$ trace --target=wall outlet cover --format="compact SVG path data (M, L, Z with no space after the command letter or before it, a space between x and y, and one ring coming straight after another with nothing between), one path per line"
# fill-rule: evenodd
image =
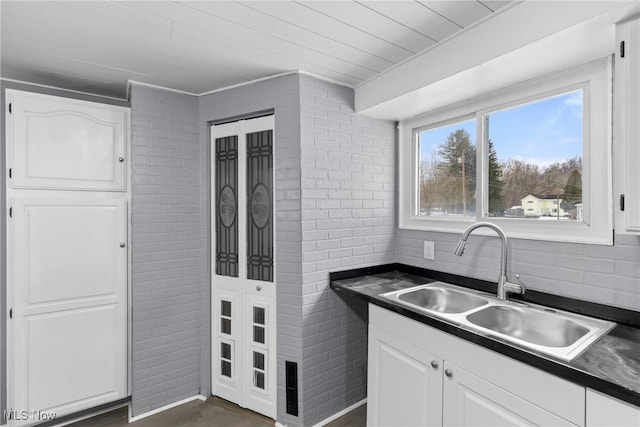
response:
M429 241L424 241L424 259L431 260L435 260L435 242Z

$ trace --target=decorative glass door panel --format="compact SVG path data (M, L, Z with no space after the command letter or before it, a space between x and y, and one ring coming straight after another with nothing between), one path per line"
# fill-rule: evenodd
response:
M238 207L237 193L238 187L238 137L234 135L215 139L215 183L217 206L215 213L216 217L215 223L216 227L216 274L225 276L238 277L238 223L237 219Z
M249 197L249 205L247 221L248 226L247 233L247 274L249 279L273 282L273 206L272 202L273 172L272 140L273 132L269 130L247 134L247 193Z
M275 365L275 335L274 203L273 116L269 116L211 127L212 157L212 240L214 245L212 261L213 276L212 283L213 337L212 372L213 394L273 418L276 414Z

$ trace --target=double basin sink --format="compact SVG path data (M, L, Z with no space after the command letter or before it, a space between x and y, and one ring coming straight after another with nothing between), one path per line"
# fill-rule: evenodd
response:
M471 290L442 282L435 282L427 284L383 294L382 297L404 306L412 308L474 332L505 340L527 350L551 356L568 362L579 355L614 327L615 323L562 311L528 303L500 300L489 294Z

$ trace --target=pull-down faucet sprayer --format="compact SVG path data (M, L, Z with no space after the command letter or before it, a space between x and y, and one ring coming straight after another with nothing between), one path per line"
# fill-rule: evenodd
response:
M479 228L484 227L492 229L497 233L501 240L501 253L500 272L497 284L497 296L499 299L506 300L508 293L513 293L524 294L526 290L524 285L512 283L509 282L506 274L507 264L507 251L508 243L507 238L502 229L493 223L483 222L479 222L471 225L464 231L454 251L455 255L461 256L464 252L468 238L473 231Z

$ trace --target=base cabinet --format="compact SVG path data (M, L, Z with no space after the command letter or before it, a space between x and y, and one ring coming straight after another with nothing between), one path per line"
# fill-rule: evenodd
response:
M369 364L367 426L567 426L585 426L585 388L491 351L374 305L369 306Z
M445 363L445 375L443 391L443 425L464 427L481 426L569 426L576 425L508 391L496 386L490 382L459 367L450 363Z
M587 427L635 427L640 426L640 408L621 401L592 390L588 389L586 395L587 403L586 423Z

